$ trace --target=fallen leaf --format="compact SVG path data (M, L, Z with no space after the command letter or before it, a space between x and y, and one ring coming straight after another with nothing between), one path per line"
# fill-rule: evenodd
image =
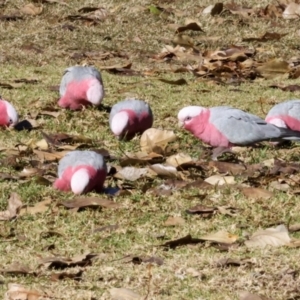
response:
M183 218L179 217L167 217L169 218L165 221L164 225L167 226L174 226L183 225L185 224L185 220Z
M218 232L200 237L200 239L207 241L218 242L216 243L233 244L238 238L238 236L236 235L231 234L227 232L221 231Z
M122 167L136 165L147 165L157 163L159 163L163 161L163 156L159 154L153 152L149 153L143 152L138 152L136 153L126 153L126 157L122 158L120 161L121 168Z
M185 47L193 47L194 45L194 40L190 36L183 34L179 33L173 38L172 42L177 45L179 45Z
M9 283L8 286L8 291L5 293L4 300L41 300L45 295L36 290L30 290L22 285L14 283Z
M70 201L64 201L60 203L67 208L77 208L94 207L113 208L118 208L121 206L120 204L113 201L108 200L95 197L89 197L83 198L79 197L81 198L75 198Z
M246 170L246 166L239 164L225 162L219 161L210 161L208 165L210 166L208 167L212 167L217 169L219 173L226 173L230 174L234 176L243 174Z
M4 269L0 269L0 273L6 274L17 275L32 275L36 276L36 272L35 274L29 267L24 265L21 263L16 262L12 264L11 265Z
M185 237L170 241L167 242L161 245L162 246L165 248L175 249L176 247L184 245L192 244L203 243L203 241L202 239L192 238L192 237L190 234L186 236Z
M250 293L246 291L241 291L237 294L239 294L239 300L273 300L269 298L268 298L264 296L260 296L255 294Z
M187 19L185 20L185 24L184 26L180 26L176 29L176 33L179 33L187 30L198 31L204 32L201 27L201 26L197 21L189 19Z
M45 161L55 161L59 160L66 155L69 151L52 152L48 152L37 150L33 150L33 152L37 155L40 160Z
M154 171L157 175L165 177L176 177L178 172L176 168L172 166L167 166L160 164L154 164L148 167Z
M22 6L21 11L22 12L25 14L35 16L41 14L43 10L43 6L37 6L32 3L28 3L30 4L26 4L23 8Z
M97 254L89 253L87 254L79 255L72 258L56 257L48 257L41 259L41 265L45 266L49 269L61 269L79 267L84 267L88 266L92 264L92 259L97 256Z
M42 213L50 209L49 208L49 207L52 202L52 199L50 198L48 199L47 199L37 203L33 206L23 206L20 211L20 214L21 216L25 214L33 214Z
M12 192L8 201L8 207L6 211L4 211L0 212L0 221L4 221L13 219L14 218L19 214L20 210L20 209L23 205L23 204L19 195L18 194L13 192L13 194Z
M220 14L223 10L223 3L217 3L213 5L210 5L203 10L202 13L203 14L209 14L213 16Z
M290 70L289 63L281 59L276 59L278 58L271 60L258 67L257 66L257 70L260 74L262 76L268 79L271 79L285 74L289 72Z
M300 17L300 5L296 3L292 2L288 4L283 12L282 17L285 19L295 19Z
M171 156L166 159L166 163L169 165L177 168L179 166L185 163L188 163L192 161L192 157L191 159L190 155L182 153L178 153L176 154Z
M183 85L187 84L187 81L183 78L181 78L177 80L170 80L162 78L158 78L160 81L166 83L174 85Z
M271 192L261 188L247 187L244 188L242 188L242 192L246 197L256 199L269 199L275 195Z
M289 232L296 232L300 231L300 224L292 224L294 225L289 225L289 229L288 227Z
M279 40L286 35L287 35L287 33L281 34L273 32L266 32L264 35L258 38L244 38L243 41L248 41L246 42L252 41L256 41L265 42L275 40Z
M282 90L283 91L293 92L300 91L300 85L296 85L296 84L294 85L282 86L275 84L268 86L271 88L277 88Z
M148 172L148 168L143 168L129 167L129 166L122 169L117 173L114 176L114 177L126 180L135 181L145 176Z
M169 142L172 142L176 140L176 136L173 131L170 131L153 128L150 128L143 133L140 139L140 141L141 151L150 154L148 153L154 152L160 154L162 154L167 146Z
M214 175L207 178L204 181L212 185L219 185L217 186L226 185L232 185L236 183L235 180L234 176L226 176L218 175Z
M111 288L109 291L111 296L113 300L141 300L145 297L143 297L129 289L125 288Z
M53 281L57 281L67 279L71 279L77 281L81 281L82 279L83 270L81 270L76 273L68 273L64 272L58 273L52 273L50 277L50 280Z
M208 218L212 216L218 209L214 207L207 207L201 204L199 204L197 205L192 207L185 211L190 214L198 214L202 216L200 217L207 218Z
M245 241L245 245L249 248L263 248L269 245L269 246L278 247L286 245L291 242L291 240L288 234L288 232L287 228L283 225L280 225L274 228L268 228L264 230L259 230L252 235L249 240Z
M237 259L227 258L223 258L215 262L216 267L220 267L237 266L253 264L250 259L241 259L243 260Z

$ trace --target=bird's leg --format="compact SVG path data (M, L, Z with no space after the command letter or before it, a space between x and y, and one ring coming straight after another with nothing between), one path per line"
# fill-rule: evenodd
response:
M214 149L213 148L212 160L217 161L217 158L224 153L231 153L235 154L236 153L229 148L225 147L218 147Z

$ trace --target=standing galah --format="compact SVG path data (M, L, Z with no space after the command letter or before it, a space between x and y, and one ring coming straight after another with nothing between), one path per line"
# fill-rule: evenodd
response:
M103 156L93 151L80 151L76 150L68 153L60 160L58 167L58 178L54 183L54 187L62 191L68 191L72 190L74 194L79 194L86 193L94 189L98 192L102 191L103 186L107 173L107 168Z
M273 124L279 127L288 128L292 130L300 131L300 100L292 100L284 102L278 104L271 108L271 109L268 113L265 119L266 122Z
M130 139L136 134L141 134L146 130L152 127L153 121L153 115L150 106L145 102L141 100L131 99L127 99L116 104L112 107L109 120L110 128L114 135L120 138Z
M226 106L222 106L210 108L206 108L198 106L189 106L180 110L178 114L178 119L185 129L189 131L195 136L211 146L216 147L213 152L213 159L215 159L221 154L226 151L231 152L230 148L235 145L243 146L252 144L263 141L300 140L300 132L295 131L288 129L275 126L266 122L258 116L245 112L241 110Z
M0 126L5 127L14 126L18 121L18 115L14 107L7 101L1 98L1 95L0 97Z
M61 97L58 103L58 105L64 108L69 108L72 110L78 110L85 106L92 105L99 106L104 96L104 89L102 80L101 76L99 72L96 68L92 67L84 66L73 66L66 69L61 81L60 88L59 92Z

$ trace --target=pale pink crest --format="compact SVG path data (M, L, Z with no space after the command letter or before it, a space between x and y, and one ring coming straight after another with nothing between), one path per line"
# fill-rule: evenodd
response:
M111 129L114 135L118 136L121 135L127 126L129 121L129 117L127 112L125 111L121 111L114 116L111 123Z
M71 190L72 190L74 194L80 194L84 192L88 185L90 180L90 176L88 170L84 168L81 168L74 173L71 179L71 184L70 182Z
M102 99L104 96L104 91L102 86L98 79L90 79L88 83L89 85L89 87L86 93L87 100L93 104L95 105L99 105L100 104Z

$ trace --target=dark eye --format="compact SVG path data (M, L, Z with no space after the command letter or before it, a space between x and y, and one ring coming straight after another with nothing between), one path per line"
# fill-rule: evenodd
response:
M9 124L12 124L13 122L13 120L11 119L9 119Z
M193 118L189 116L185 118L185 121L188 121L192 119Z

